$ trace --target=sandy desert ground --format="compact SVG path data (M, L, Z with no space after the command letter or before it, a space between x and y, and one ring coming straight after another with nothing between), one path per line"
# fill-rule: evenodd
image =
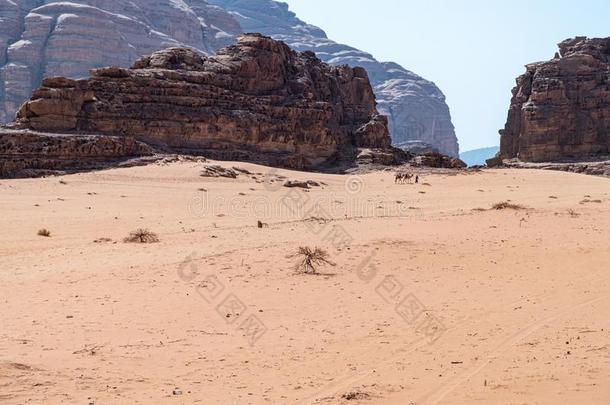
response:
M49 178L0 181L0 404L488 404L610 404L610 179L566 173L528 170L495 170L456 174L441 173L423 174L420 184L395 185L392 172L377 172L354 177L273 170L251 164L222 162L251 171L234 179L200 177L202 163L186 161ZM295 253L299 246L318 246L327 250L335 266L320 267L320 275L294 274ZM123 238L136 228L148 228L159 235L159 244L123 243ZM323 182L307 192L281 187L282 177ZM509 200L527 209L489 210L494 203ZM37 236L40 228L49 228L52 237Z

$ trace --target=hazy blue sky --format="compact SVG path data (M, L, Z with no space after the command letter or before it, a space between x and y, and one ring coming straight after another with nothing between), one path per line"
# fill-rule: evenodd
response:
M331 39L369 52L382 61L394 61L437 84L446 95L462 151L499 144L498 130L504 126L512 89L516 77L525 71L524 64L552 58L557 49L556 44L564 39L578 35L610 37L610 0L508 0L502 1L478 0L285 0L300 18L325 30Z

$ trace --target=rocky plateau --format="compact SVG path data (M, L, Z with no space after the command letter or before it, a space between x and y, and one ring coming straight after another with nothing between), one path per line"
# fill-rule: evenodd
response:
M197 154L219 159L241 160L300 169L313 169L352 163L356 160L359 148L387 151L393 156L398 156L391 146L386 117L378 114L374 94L365 69L328 65L317 58L313 52L294 52L285 43L257 34L246 34L238 38L237 44L221 49L214 57L207 57L187 48L170 48L140 59L130 68L107 67L92 70L90 78L77 80L60 77L46 78L29 101L23 104L10 128L66 134L97 134L119 137L132 137L159 150Z

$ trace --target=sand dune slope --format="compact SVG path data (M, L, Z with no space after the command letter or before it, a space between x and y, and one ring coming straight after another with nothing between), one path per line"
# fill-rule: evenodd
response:
M504 170L462 174L424 173L419 184L396 185L391 172L346 176L293 172L240 163L219 163L247 170L235 179L201 177L202 162L179 162L51 178L0 181L0 403L133 404L506 404L610 404L610 183L608 179L548 171ZM320 246L336 265L319 268L320 275L294 274L298 246ZM156 232L161 242L152 244L123 243L123 238L139 227ZM284 178L320 182L309 190L281 187ZM525 209L490 210L492 204L509 200ZM51 238L36 235L40 228L51 230Z

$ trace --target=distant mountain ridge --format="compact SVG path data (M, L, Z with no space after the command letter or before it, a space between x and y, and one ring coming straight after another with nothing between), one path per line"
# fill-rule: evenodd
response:
M494 157L498 152L500 148L499 146L495 146L491 147L483 148L471 150L460 153L460 159L465 162L468 166L481 165L485 165L487 159Z

